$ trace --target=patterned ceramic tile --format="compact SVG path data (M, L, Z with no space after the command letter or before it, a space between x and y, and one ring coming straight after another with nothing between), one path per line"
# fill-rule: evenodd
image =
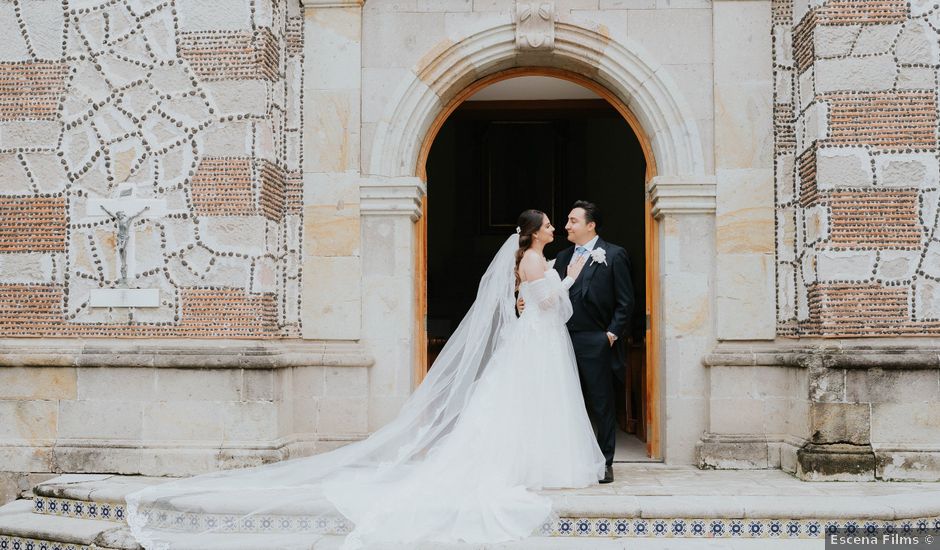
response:
M125 518L126 508L124 504L106 503L36 496L33 500L33 512L35 513L87 519L105 520L119 522L124 522Z
M54 541L49 541L34 539L16 537L12 537L0 534L0 550L94 550L94 547L82 545L71 544Z
M842 528L850 533L863 533L882 528L888 532L940 534L940 518L921 518L892 521L796 519L778 518L677 518L553 517L542 524L537 531L537 536L572 537L755 538L821 538L826 533ZM305 532L343 535L351 532L353 525L343 517L338 518L273 515L241 517L223 514L193 514L150 510L145 513L149 523L165 525L181 530L196 531L213 529L225 532L254 533ZM35 497L34 513L61 515L72 517L102 519L119 522L125 519L125 507L120 505L43 497ZM6 550L1 544L0 550Z
M930 518L910 520L900 520L896 522L849 520L840 521L809 519L757 519L667 518L635 519L621 518L558 518L550 525L543 525L538 532L543 536L644 537L683 538L797 538L806 539L821 538L825 531L839 528L858 533L870 532L874 529L883 529L887 531L932 533L940 535L940 518Z

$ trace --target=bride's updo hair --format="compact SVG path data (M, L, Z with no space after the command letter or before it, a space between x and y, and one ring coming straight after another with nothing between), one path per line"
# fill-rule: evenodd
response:
M521 279L518 272L519 265L524 254L531 246L533 241L532 237L541 227L545 214L538 210L530 209L522 212L519 217L517 223L517 231L519 234L519 247L516 253L515 269L516 285L517 290L521 283Z

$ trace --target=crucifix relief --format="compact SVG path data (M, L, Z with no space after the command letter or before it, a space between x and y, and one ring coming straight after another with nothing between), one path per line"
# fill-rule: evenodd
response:
M120 270L121 276L118 283L126 286L127 282L127 246L129 239L129 229L134 219L144 212L148 210L149 206L145 207L134 215L127 217L123 210L119 210L114 213L108 210L103 205L99 207L114 221L117 227L116 242L116 248L120 262Z
M526 50L554 50L555 26L555 2L547 1L540 2L517 2L515 14L516 30L516 48Z

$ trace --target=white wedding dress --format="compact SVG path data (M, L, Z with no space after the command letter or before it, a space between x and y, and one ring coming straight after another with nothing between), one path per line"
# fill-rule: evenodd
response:
M528 305L518 320L513 313L514 254L519 237L508 239L482 280L476 301L423 382L395 420L365 440L325 454L244 470L213 473L147 489L128 496L128 518L134 536L147 548L311 548L318 534L351 528L343 548L369 547L375 544L428 542L445 543L492 543L528 537L551 515L551 500L531 490L590 486L603 477L605 465L584 406L573 349L564 323L572 312L567 290L553 269L543 279L522 283L520 293Z
M528 306L519 319L506 330L504 343L487 365L468 404L451 433L430 450L425 461L404 479L386 484L365 481L361 486L342 478L327 486L327 496L358 527L352 536L364 542L383 541L409 542L420 541L487 543L516 539L530 535L550 514L550 500L526 489L585 487L596 483L604 474L605 460L597 443L583 403L573 349L564 322L571 314L567 291L554 270L548 270L544 279L521 284L520 292Z

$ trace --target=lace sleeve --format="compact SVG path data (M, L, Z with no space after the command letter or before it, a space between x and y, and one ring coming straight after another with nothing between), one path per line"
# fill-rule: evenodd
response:
M544 312L556 312L562 321L566 321L572 313L572 309L567 288L559 279L557 273L553 271L549 271L544 278L529 282L530 300Z

